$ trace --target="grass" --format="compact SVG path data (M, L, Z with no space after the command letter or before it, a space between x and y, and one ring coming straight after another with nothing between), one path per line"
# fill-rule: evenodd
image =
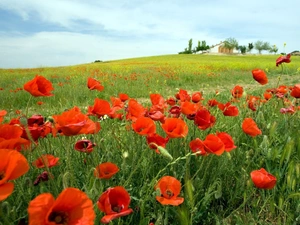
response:
M292 104L297 108L299 101L287 94L282 98L273 97L268 101L259 105L255 112L247 107L246 95L254 95L263 98L264 91L282 85L293 86L299 82L300 74L300 57L292 57L292 62L281 67L275 67L276 56L220 56L198 55L170 55L113 61L66 67L0 70L1 108L8 112L2 123L8 123L11 119L21 116L29 117L35 114L40 114L49 119L54 115L59 114L77 105L85 114L88 106L93 106L95 98L110 100L111 95L117 97L119 93L126 93L146 107L151 107L149 93L159 93L166 99L176 94L182 88L190 93L202 91L204 99L201 103L206 106L208 100L214 98L219 102L225 103L232 100L230 90L236 85L243 86L245 92L241 100L231 103L239 108L239 115L235 117L224 116L217 107L208 109L217 119L216 125L204 131L197 128L192 120L183 117L190 130L185 138L171 138L167 145L166 149L173 159L171 160L163 154L157 154L149 148L144 136L140 136L130 128L132 122L127 120L107 119L101 120L91 116L94 121L100 121L101 131L94 135L63 136L40 138L33 151L22 151L30 164L43 154L51 154L59 158L60 165L48 169L54 177L34 187L33 182L43 170L31 166L29 172L14 181L15 186L13 194L0 203L0 224L16 224L29 221L27 210L29 202L41 193L50 192L56 197L66 187L75 187L85 192L93 202L96 215L95 224L99 224L103 213L98 210L96 203L100 195L109 187L122 186L127 190L131 197L130 207L135 211L128 216L113 220L112 224L169 224L299 224L300 218L300 149L299 110L292 114L281 114L279 109L288 107ZM189 143L196 138L203 140L209 134L214 134L218 131L230 133L237 148L229 153L225 152L221 155L196 156L190 151ZM182 186L180 196L186 200L179 206L165 206L156 201L154 187L159 179L166 175L172 176L179 180ZM25 83L34 78L35 74L40 74L52 82L55 89L52 97L31 97L29 93L21 89ZM250 178L250 171L264 168L278 179L276 185L271 191L256 188ZM114 162L121 170L109 180L101 180L93 176L94 167L103 162ZM242 121L248 117L253 117L263 134L253 138L245 134L241 128ZM74 151L75 142L85 137L97 144L90 155ZM253 79L250 71L255 68L263 69L267 72L269 83L263 87ZM100 81L105 88L102 92L90 91L86 86L88 76ZM158 134L166 136L159 122L155 122ZM35 104L42 100L42 105Z

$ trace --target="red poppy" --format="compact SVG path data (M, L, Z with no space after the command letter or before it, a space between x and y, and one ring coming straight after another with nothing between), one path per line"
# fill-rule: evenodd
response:
M165 116L162 112L157 110L153 110L151 109L150 111L146 112L146 116L150 118L154 121L161 121L159 122L164 123L165 120Z
M189 144L189 146L193 153L196 153L201 155L205 155L208 153L205 150L205 145L204 147L203 141L198 138L195 138L197 139L191 141Z
M32 165L38 168L43 168L45 167L50 168L59 164L59 158L49 154L44 154L46 155L43 155L33 162Z
M208 102L208 106L213 107L218 105L218 101L215 99L210 99Z
M218 108L223 111L223 115L226 116L238 116L239 112L238 108L235 106L231 105L231 103L229 102L225 104L220 103L218 104Z
M156 128L155 124L153 120L147 117L139 117L136 121L132 123L132 127L135 132L141 135L147 135L152 134L156 132Z
M99 198L97 202L97 205L100 211L104 212L106 215L102 217L101 222L102 223L107 224L111 222L111 221L120 217L128 215L132 213L134 211L129 207L130 201L130 197L127 191L121 186L117 186L112 188L108 188Z
M99 118L104 116L105 115L109 115L110 113L111 108L110 107L110 103L108 101L97 98L94 101L94 105L88 107L88 111L87 115L95 115Z
M7 111L5 110L0 110L0 124L2 122L4 117L7 113Z
M135 121L137 118L142 117L145 115L146 111L146 109L134 99L130 99L128 103L128 105L126 119L129 120Z
M152 149L155 149L156 153L158 153L159 155L160 152L157 147L160 146L164 148L165 148L167 143L168 143L169 139L168 137L164 138L161 136L155 133L151 134L150 133L147 137L147 142L148 146Z
M232 96L235 98L241 98L243 94L244 90L243 91L243 87L242 87L238 85L234 87L231 91Z
M119 96L120 100L123 102L124 102L129 99L129 96L128 95L124 93L120 93Z
M162 126L163 129L170 138L180 138L185 137L188 133L188 127L186 123L182 120L178 118L167 118Z
M262 132L258 127L254 120L251 118L245 118L242 124L242 129L244 132L245 133L253 137L257 136L258 135L262 134Z
M171 97L166 100L166 101L168 105L173 106L176 104L176 99L172 97Z
M228 133L224 132L217 132L217 137L221 139L221 140L224 144L225 145L225 149L223 149L227 152L229 152L237 147L237 146L234 145L234 142L232 138Z
M93 147L94 147L97 145L91 142L91 141L87 139L82 139L84 140L78 140L75 144L74 149L81 152L87 153L91 153L93 151Z
M265 93L264 91L264 99L268 101L268 100L272 98L272 94L270 92L266 91Z
M251 174L250 172L251 178L254 184L257 188L266 189L272 189L276 185L276 181L277 181L276 177L269 173L263 168L262 168L259 170L252 171Z
M175 96L176 98L182 102L186 101L190 101L191 97L186 90L180 89L179 91Z
M110 112L109 114L110 118L114 118L121 119L123 118L123 112L119 112L124 108L124 102L119 98L112 97L110 98L112 105L111 109L110 107Z
M37 104L40 105L45 104L41 101L38 101Z
M259 69L254 69L253 71L252 69L252 74L254 79L259 83L262 85L264 85L268 83L268 79L267 76L263 70Z
M54 95L50 92L54 89L51 82L44 77L39 75L36 75L34 79L24 84L24 90L25 90L35 97L44 96L52 96Z
M288 107L290 108L282 108L280 109L280 113L285 114L289 113L290 114L294 114L295 112L295 107L293 106Z
M29 219L29 225L44 224L71 224L78 224L93 225L96 216L93 207L93 203L84 192L78 189L74 188L65 188L59 195L55 201L54 197L49 193L44 193L39 195L29 203L28 209Z
M20 150L24 148L25 149L29 148L30 144L30 141L23 138L22 137L23 131L22 127L18 125L3 124L1 125L0 126L0 148L3 148Z
M159 94L150 94L150 98L152 105L151 110L159 111L164 112L164 109L167 108L167 104L165 102L164 98Z
M170 205L177 206L183 203L184 199L184 198L178 196L180 193L181 187L181 183L175 178L171 176L163 176L158 182L155 187L155 190L159 189L160 193L160 196L156 196L156 200L163 205Z
M300 98L300 84L296 84L292 89L290 95L295 98Z
M69 136L81 134L93 134L99 132L100 128L100 123L92 121L92 120L88 118L88 116L81 113L80 109L76 106L75 107L69 110L64 112L60 115L54 115L52 116L55 122L55 128L64 135Z
M185 101L187 102L182 102L181 105L181 112L186 115L191 115L195 114L200 107L200 103L196 104L191 102Z
M0 161L0 201L4 200L5 199L10 195L12 194L14 187L14 183L8 181L13 180L14 180L26 173L29 169L29 166L27 160L22 154L17 151L9 149L0 149L1 160Z
M279 67L277 66L283 63L290 63L291 61L290 56L291 58L291 54L286 54L288 55L282 55L278 58L276 60L276 66Z
M221 155L224 151L225 149L225 145L221 139L217 136L213 134L208 134L210 135L207 135L205 140L203 142L205 149L206 152L208 153L212 153L217 155Z
M201 101L202 99L203 101L202 94L201 92L196 92L192 94L192 102L197 103Z
M104 86L102 86L100 82L93 78L89 77L87 83L87 87L91 90L103 91L104 90Z
M199 129L204 130L211 127L215 124L216 118L212 115L210 113L207 109L204 108L199 110L196 113L194 120L195 125L198 126Z
M181 113L181 107L180 107L176 105L172 106L169 110L170 115L171 114L170 116L172 117L179 118L179 117Z
M94 176L101 179L109 179L119 171L119 169L117 165L113 163L109 162L105 162L107 163L102 163L97 166L94 171Z
M248 108L252 110L252 111L256 111L258 106L260 105L262 101L261 101L260 97L252 96L247 96L247 98Z

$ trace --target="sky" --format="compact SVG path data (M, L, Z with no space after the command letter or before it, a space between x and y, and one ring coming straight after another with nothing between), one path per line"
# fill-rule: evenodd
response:
M192 38L195 47L198 41L205 40L208 45L214 45L230 37L235 38L241 46L261 40L277 46L280 52L289 52L300 49L300 0L239 0L132 0L128 1L112 0L0 0L0 68L29 68L55 66L63 66L94 62L96 60L104 61L149 56L176 54L188 46L188 40Z

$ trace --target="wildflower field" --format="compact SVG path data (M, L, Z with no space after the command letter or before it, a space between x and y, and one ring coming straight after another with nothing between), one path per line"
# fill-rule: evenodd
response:
M69 224L139 224L143 225L246 224L300 224L300 57L272 55L233 56L191 55L169 55L93 63L66 67L25 69L0 69L0 225L20 224L40 225Z

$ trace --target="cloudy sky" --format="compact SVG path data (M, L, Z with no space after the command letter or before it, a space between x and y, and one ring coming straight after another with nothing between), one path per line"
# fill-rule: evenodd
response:
M246 45L250 42L261 40L277 45L280 52L289 52L295 50L300 50L300 4L299 0L253 0L249 1L241 0L136 0L125 1L113 0L0 0L0 68L20 68L71 65L92 62L96 60L109 60L168 54L176 54L188 46L188 40L192 38L195 46L198 40L206 40L207 44L213 45L230 37L236 38L240 45ZM286 48L282 47L286 42Z

